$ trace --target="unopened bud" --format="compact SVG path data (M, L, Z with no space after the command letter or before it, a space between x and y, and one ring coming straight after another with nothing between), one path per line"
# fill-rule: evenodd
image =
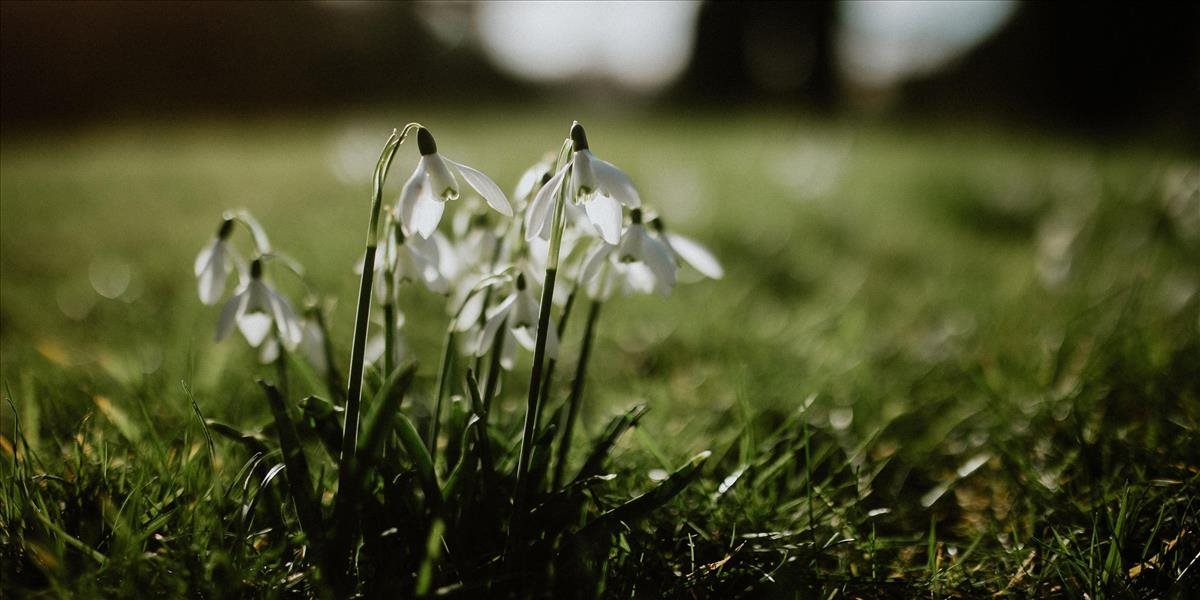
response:
M576 152L587 150L589 147L585 131L583 127L579 122L574 121L570 131L570 136L573 143L573 147Z
M417 133L418 148L421 155L424 156L432 155L437 153L437 148L436 143L431 133L425 127L419 127Z

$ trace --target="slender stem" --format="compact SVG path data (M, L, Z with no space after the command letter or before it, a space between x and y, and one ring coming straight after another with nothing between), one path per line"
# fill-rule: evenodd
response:
M586 377L586 372L589 361L591 348L595 333L595 328L599 317L602 301L595 300L590 304L584 335L574 378L568 403L568 409L560 443L552 481L552 489L556 489L560 486L568 459L573 431L576 422Z
M379 218L381 210L383 188L389 166L402 139L394 130L384 147L374 172L372 205L358 299L346 399L345 419L340 457L339 486L334 513L334 524L339 542L334 547L339 559L347 561L341 573L335 574L344 586L351 583L342 577L349 575L350 556L356 535L353 516L357 495L352 484L354 475L351 468L357 444L364 366L366 334L369 317L376 251L379 237Z
M546 406L549 397L553 377L557 364L556 358L549 358L547 363L541 386L539 404L542 406ZM572 289L568 296L557 325L557 334L560 340L564 338L565 328L572 310L576 296L576 289Z
M540 414L540 392L549 324L558 265L563 226L564 200L561 190L556 196L546 270L539 313L538 326L527 402L527 406L517 467L514 497L513 516L510 524L509 541L510 545L519 541L521 524L524 519L525 499L530 485L528 472Z
M287 350L283 343L282 338L277 331L276 336L276 343L278 347L278 353L275 361L276 376L278 380L277 385L280 395L285 401L290 398L289 393L287 366Z
M437 449L437 441L439 434L443 400L453 364L454 352L454 342L455 334L452 320L450 326L448 326L443 346L443 353L438 375L436 393L428 444L436 465Z
M387 303L383 305L384 321L384 351L382 364L384 378L390 377L395 367L395 333L396 313L394 304L389 297Z
M488 434L488 422L492 404L492 400L497 388L502 370L500 363L500 357L503 339L503 335L507 335L506 323L502 323L500 331L493 342L488 372L482 399L483 410L479 426L479 430L484 433L483 439L485 444L482 450L481 459L486 470L485 472L490 474L494 473L494 463L491 452L490 443L490 434Z

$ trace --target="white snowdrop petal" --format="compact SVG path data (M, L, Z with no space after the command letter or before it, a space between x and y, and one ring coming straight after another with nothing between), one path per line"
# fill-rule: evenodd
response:
M445 158L445 162L458 169L464 180L481 195L490 207L507 217L513 216L513 212L508 200L501 189L493 180L483 173L464 164Z
M580 281L585 282L592 281L599 273L605 261L614 250L615 246L600 243L595 246L585 261L580 277Z
M220 264L221 258L214 254L212 265L200 274L198 283L199 291L199 296L203 304L208 305L216 304L224 292L225 284L228 274L228 269L224 264Z
M243 291L229 299L223 307L219 315L217 325L215 336L215 341L219 342L228 336L236 321L242 305L246 299Z
M723 277L724 273L723 267L711 252L695 241L677 234L667 232L665 236L672 250L685 262L707 277L714 279L719 279Z
M511 296L498 306L488 311L488 316L474 352L475 356L482 356L489 351L497 333L501 328L512 307L515 297Z
M274 362L279 357L280 347L276 340L271 338L267 338L260 349L259 358L260 363L267 364Z
M526 228L525 234L527 241L539 236L543 228L547 226L554 202L554 197L561 186L566 173L570 167L569 163L560 169L537 193L527 209L525 222Z
M447 162L437 153L421 157L420 162L425 165L425 169L429 177L428 184L432 194L442 200L453 200L459 198L459 190L457 182Z
M364 348L364 360L369 364L376 364L383 355L385 348L385 340L383 335L376 335L368 338Z
M205 270L209 263L211 257L214 251L221 242L219 238L214 237L209 243L204 246L197 256L194 265L194 270L195 276L199 277Z
M620 236L622 216L620 204L612 198L597 193L592 199L584 204L585 209L589 218L603 239L610 244L618 244Z
M404 232L408 235L412 234L411 225L413 218L413 214L417 199L423 195L427 186L427 177L423 167L425 163L420 163L412 175L403 186L398 203L400 209L401 221L404 227Z
M455 322L455 330L460 332L468 330L478 322L484 306L485 294L481 291L470 296L464 304Z
M270 316L261 312L255 312L253 313L244 313L238 317L237 322L238 328L246 339L250 346L257 347L261 345L269 333L273 322Z
M533 328L525 327L510 330L512 337L515 338L518 343L527 350L532 351L535 349L536 341Z
M500 334L504 336L501 347L500 365L505 370L512 370L515 364L516 348L516 341L513 335L503 332Z
M424 238L430 238L440 222L444 209L444 203L431 196L426 188L426 193L419 194L412 209L411 221L408 227Z
M642 245L641 260L650 269L658 283L657 289L665 295L664 289L669 292L670 288L674 286L676 279L676 265L664 244L656 239L646 237Z
M639 194L628 176L610 163L599 159L593 158L591 166L597 182L603 190L622 204L631 208L638 208L641 204Z
M582 196L594 194L598 187L593 168L594 157L587 149L573 153L572 164L571 199L578 201Z
M301 342L303 331L299 319L287 299L272 290L268 290L270 294L270 299L276 326L280 333L286 347L290 350L295 348Z
M448 280L455 280L464 270L466 266L453 244L440 232L435 232L431 239L434 243L437 255L436 266L439 272Z

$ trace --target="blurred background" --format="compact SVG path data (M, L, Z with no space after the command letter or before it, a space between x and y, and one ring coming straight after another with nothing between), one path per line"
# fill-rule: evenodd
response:
M3 123L5 130L67 126L150 116L279 114L375 107L391 103L472 106L567 102L619 111L652 107L771 106L844 115L896 116L934 120L990 120L1104 136L1150 135L1193 146L1200 133L1200 7L1195 3L1107 3L1084 7L1052 2L839 2L823 0L808 2L323 2L285 3L179 2L4 2L2 7Z

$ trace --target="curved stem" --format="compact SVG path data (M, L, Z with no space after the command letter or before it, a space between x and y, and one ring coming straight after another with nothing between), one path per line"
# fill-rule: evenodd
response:
M538 324L525 418L516 474L516 483L514 495L513 516L510 522L509 544L518 543L524 515L526 497L531 486L528 472L540 414L540 393L546 346L563 230L564 198L561 189L556 195L545 278L543 285Z
M351 467L357 446L364 367L365 342L369 316L376 250L379 236L379 218L381 210L383 188L388 169L402 139L394 130L382 150L374 172L372 204L356 313L355 326L347 388L345 417L340 458L339 486L334 513L334 522L337 538L334 548L338 561L346 561L333 576L339 578L343 592L349 584L349 566L357 529L353 517L357 496L352 484L354 475Z

